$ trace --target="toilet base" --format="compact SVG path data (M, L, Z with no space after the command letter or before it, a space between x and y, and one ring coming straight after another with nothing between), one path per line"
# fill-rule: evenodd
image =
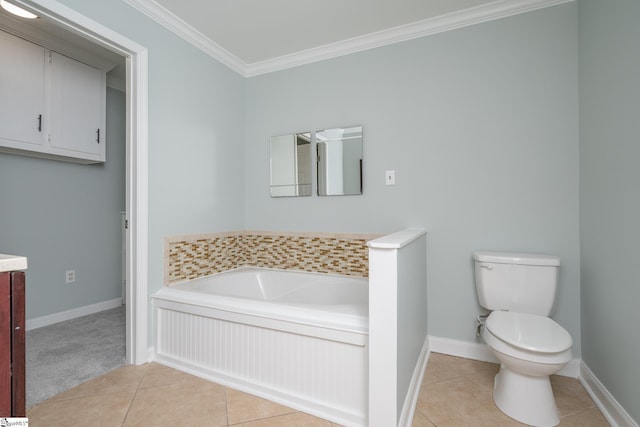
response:
M495 376L493 396L495 404L503 413L520 422L537 427L553 427L559 424L559 418L557 408L548 376L528 376L513 371L501 364L500 372Z

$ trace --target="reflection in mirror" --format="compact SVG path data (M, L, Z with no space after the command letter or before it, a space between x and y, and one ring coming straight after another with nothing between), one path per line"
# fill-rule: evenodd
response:
M322 196L333 195L353 195L362 194L362 168L363 146L362 126L331 129L316 131L317 161L318 195Z
M311 132L276 136L270 138L270 161L271 169L270 188L272 197L284 197L307 196L311 196Z

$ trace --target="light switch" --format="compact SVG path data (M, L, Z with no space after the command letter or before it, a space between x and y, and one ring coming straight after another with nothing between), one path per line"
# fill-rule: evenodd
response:
M385 184L388 185L395 185L395 170L387 170L385 173Z

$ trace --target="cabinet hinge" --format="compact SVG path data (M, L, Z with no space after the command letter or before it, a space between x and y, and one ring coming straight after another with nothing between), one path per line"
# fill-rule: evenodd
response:
M125 219L125 223L124 225L125 229L128 229L128 225L129 223L128 219Z
M52 51L49 51L49 55L48 56L49 58L48 61L50 65L52 62Z

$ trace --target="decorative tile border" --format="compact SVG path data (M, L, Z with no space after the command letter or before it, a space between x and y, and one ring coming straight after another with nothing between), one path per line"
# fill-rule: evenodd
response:
M164 254L164 285L205 276L236 268L248 266L336 274L361 277L368 277L368 250L366 242L381 235L321 233L304 233L257 231L242 231L200 235L165 237Z

